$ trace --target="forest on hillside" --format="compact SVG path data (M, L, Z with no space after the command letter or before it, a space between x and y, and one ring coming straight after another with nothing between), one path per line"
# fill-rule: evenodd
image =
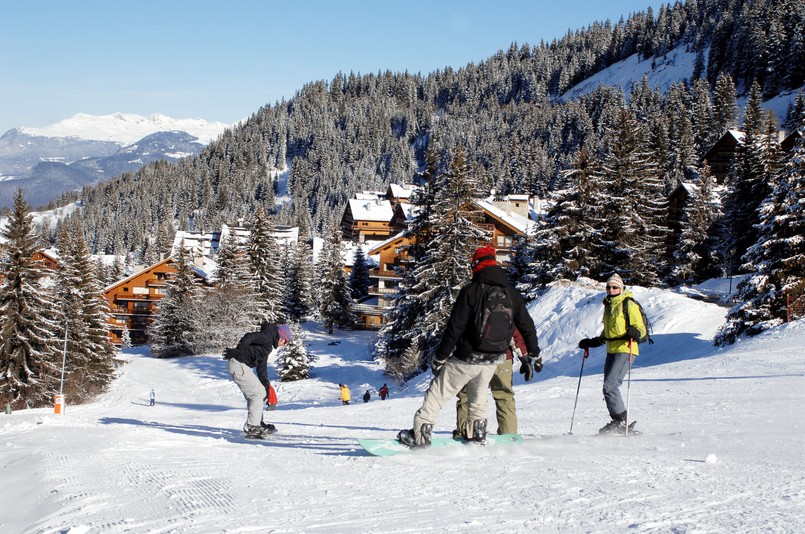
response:
M802 2L771 0L689 0L631 15L627 20L596 22L549 43L515 44L482 62L422 75L387 71L374 74L337 73L330 81L314 81L301 88L293 99L265 106L209 145L203 153L174 164L158 162L82 192L85 236L92 252L157 257L168 245L164 237L179 229L209 230L254 214L261 207L275 215L277 224L302 225L320 236L329 218L341 216L347 200L357 191L415 180L425 168L427 151L437 154L440 167L445 168L460 145L486 191L529 193L543 197L568 185L570 170L582 150L601 159L606 151L605 137L624 107L632 111L647 141L652 142L666 192L698 173L698 158L728 128L741 126L738 112L722 91L743 95L755 81L766 98L801 86L805 80L805 9ZM664 93L646 83L624 88L603 86L589 94L566 102L560 98L564 91L602 69L637 53L644 58L661 57L678 46L695 53L698 59L689 77ZM287 179L287 197L277 202L279 176ZM787 120L790 129L798 117L796 109ZM718 87L727 76L733 88Z

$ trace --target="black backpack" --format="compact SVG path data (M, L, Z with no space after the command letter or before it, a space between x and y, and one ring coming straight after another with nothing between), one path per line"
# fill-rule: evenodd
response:
M486 353L505 353L509 347L515 327L513 318L514 314L513 302L505 287L481 284L483 292L480 300L481 304L475 316L475 337L473 345L474 350Z
M646 333L642 338L634 340L639 344L647 341L651 344L655 343L651 337L652 330L650 322L644 310L638 301L631 297L625 297L622 306L627 329L630 324L628 310L627 301L635 304L641 314L644 325L645 325Z

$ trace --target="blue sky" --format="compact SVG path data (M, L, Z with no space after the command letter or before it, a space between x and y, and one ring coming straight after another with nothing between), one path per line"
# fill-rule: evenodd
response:
M302 0L294 3L269 0L0 0L0 135L12 127L44 127L80 112L101 115L117 112L142 114L160 113L176 118L195 118L232 123L245 118L264 105L290 98L308 81L331 80L337 72L365 74L388 70L425 74L449 66L457 69L471 62L480 62L514 42L534 44L551 40L596 21L619 18L651 7L656 11L664 2L652 0L567 0L563 1L415 0Z

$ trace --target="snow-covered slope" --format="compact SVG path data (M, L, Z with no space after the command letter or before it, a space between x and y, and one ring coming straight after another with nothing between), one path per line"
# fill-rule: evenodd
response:
M209 122L202 119L176 119L157 113L145 116L127 113L115 113L101 116L79 113L69 118L42 128L33 128L23 127L18 129L23 133L34 136L53 137L78 137L83 139L118 142L121 146L131 144L153 133L171 131L183 131L197 137L199 142L207 145L227 128L233 126L217 122Z
M530 307L539 326L546 369L528 384L515 374L519 423L527 442L503 453L491 448L459 447L382 459L368 456L357 446L356 437L393 437L399 429L409 427L430 376L423 375L405 384L394 383L368 355L373 332L338 332L332 336L308 322L309 348L317 357L310 380L276 384L280 402L278 409L265 414L280 430L270 441L245 441L241 436L246 404L217 354L158 361L142 350L127 351L120 375L109 392L90 405L68 406L62 416L43 408L0 416L0 532L14 532L506 532L663 532L799 533L805 517L805 410L805 321L800 320L725 349L714 349L708 341L726 309L669 292L635 288L654 324L656 345L644 346L632 372L630 410L645 434L627 439L596 437L596 431L607 419L601 392L603 349L594 349L584 368L573 431L568 433L582 361L577 339L597 333L601 311L600 284L558 284ZM444 436L454 427L453 405L444 408L435 429ZM352 388L354 404L343 407L338 400L339 381ZM390 384L391 398L381 402L375 392L384 383ZM369 404L358 400L367 388L374 392ZM147 406L151 386L156 390L156 407Z

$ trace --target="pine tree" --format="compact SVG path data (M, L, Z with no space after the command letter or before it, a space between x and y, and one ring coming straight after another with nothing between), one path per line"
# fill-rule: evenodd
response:
M301 380L309 378L309 356L306 344L306 339L303 331L297 323L293 322L289 324L292 332L292 341L286 345L280 353L277 363L278 375L281 381L286 382Z
M0 286L0 401L8 402L15 408L32 408L45 406L52 402L52 396L59 388L62 357L55 334L58 330L59 319L52 311L53 298L44 282L46 273L43 267L33 262L32 257L39 247L28 205L20 188L14 198L14 206L6 226L0 235L5 242L2 269L5 277Z
M178 249L178 257L174 258L176 271L173 279L168 283L165 295L158 303L158 311L154 320L149 329L149 338L152 353L159 357L170 357L191 355L194 351L195 328L196 324L193 316L194 302L198 297L198 287L195 282L193 271L185 252L184 241Z
M256 291L259 296L265 319L271 322L281 322L285 318L284 302L284 275L280 265L280 251L274 236L274 226L272 221L262 208L255 211L248 248L248 254L251 261L251 268L256 286Z
M101 285L96 277L92 261L80 230L80 220L75 219L63 225L59 237L59 247L61 254L60 268L57 274L60 291L57 303L64 321L60 326L59 339L65 339L63 328L67 328L67 353L65 373L65 393L78 403L85 401L106 390L113 378L115 350L108 337L108 307L103 296Z
M297 322L303 322L313 309L313 300L311 254L306 242L301 237L290 251L291 255L289 259L290 268L287 274L288 282L285 303L289 318Z
M359 301L369 295L368 294L370 282L369 275L369 269L366 256L361 245L357 245L354 250L353 265L350 274L349 284L351 289L351 295L354 300Z
M784 166L778 170L772 192L759 208L758 240L746 253L747 268L755 272L738 284L739 299L743 302L730 310L726 323L715 338L716 345L732 344L743 334L754 335L780 324L786 320L786 296L799 297L805 293L805 205L802 201L805 190L805 140L801 139L787 158ZM805 115L801 124L805 127Z
M734 84L731 76L727 73L722 72L718 77L715 87L713 98L713 109L714 121L720 135L728 130L736 128L738 124L737 118L738 114L737 98Z
M347 278L344 269L344 264L342 253L341 231L336 219L332 219L328 227L325 237L325 243L320 254L317 270L321 277L319 296L319 314L329 333L333 333L334 326L341 328L352 328L355 324L356 318L351 309L352 302Z

